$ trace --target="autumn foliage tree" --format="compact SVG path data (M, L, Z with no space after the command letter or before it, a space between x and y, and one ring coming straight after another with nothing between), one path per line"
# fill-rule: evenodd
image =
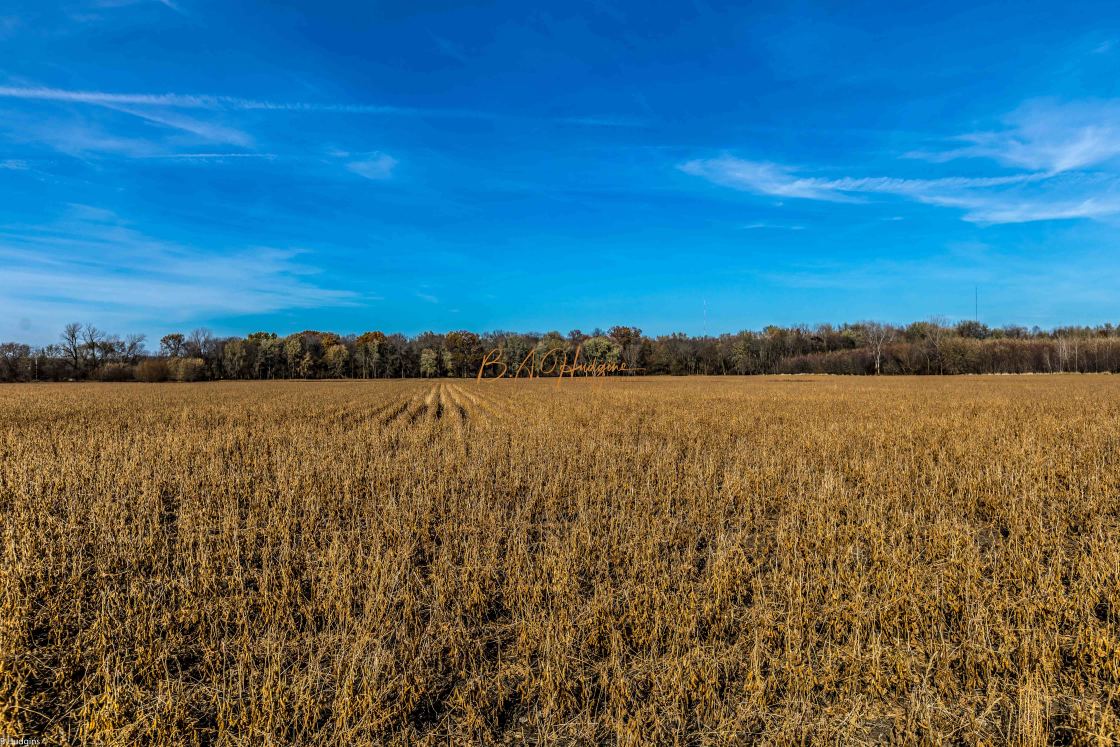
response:
M581 359L623 364L616 374L675 375L730 375L783 373L848 374L908 374L1120 372L1120 327L1109 324L1092 327L1061 327L1049 330L1011 325L995 329L971 320L954 324L936 318L899 327L870 320L853 324L782 327L776 325L717 336L690 336L681 332L651 337L635 326L614 326L606 330L532 333L502 331L480 334L463 329L447 333L425 332L412 337L369 330L357 336L311 330L281 336L264 330L241 337L219 337L204 329L163 335L156 353L146 352L142 334L119 337L88 324L67 324L56 343L37 348L18 342L0 343L0 381L89 379L110 380L160 380L162 366L139 367L150 359L164 361L168 379L182 381L211 379L475 377L485 354L497 350L515 371L524 360L537 376L557 373L556 361L580 351Z

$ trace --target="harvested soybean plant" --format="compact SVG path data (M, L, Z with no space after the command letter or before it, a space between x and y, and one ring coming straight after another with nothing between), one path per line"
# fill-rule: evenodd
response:
M29 384L0 388L0 506L4 539L0 575L0 733L66 744L645 744L808 743L1113 744L1120 736L1120 384L1108 375L963 377L626 377L591 380L228 382L192 384Z

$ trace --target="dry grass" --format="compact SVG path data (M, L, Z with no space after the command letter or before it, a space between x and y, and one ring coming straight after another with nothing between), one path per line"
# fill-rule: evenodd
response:
M590 382L439 382L13 386L0 389L0 603L0 734L70 744L230 745L592 742L630 744L816 743L1111 744L1120 731L1120 379L1086 376L946 379L643 379Z

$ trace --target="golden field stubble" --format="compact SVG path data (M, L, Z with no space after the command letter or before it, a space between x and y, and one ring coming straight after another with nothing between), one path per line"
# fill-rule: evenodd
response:
M0 388L0 734L70 744L297 744L559 742L657 743L830 742L1105 744L1120 737L1120 378L1077 376L931 379L752 378L579 381L299 382L175 385L17 385Z

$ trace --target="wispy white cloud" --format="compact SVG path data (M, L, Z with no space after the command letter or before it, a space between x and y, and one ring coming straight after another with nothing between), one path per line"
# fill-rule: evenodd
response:
M963 210L963 219L979 223L1012 223L1080 218L1099 219L1120 214L1120 124L1120 101L1090 101L1071 104L1037 101L1024 105L1005 118L1007 129L961 136L947 149L905 155L942 164L964 158L983 159L1020 170L1016 173L988 176L909 178L882 176L834 178L813 174L811 169L727 156L690 160L679 165L681 171L723 186L763 195L837 202L861 202L873 195L893 196L928 204Z
M324 285L307 252L277 247L202 248L153 238L132 226L111 211L78 205L70 207L65 216L50 224L12 227L0 232L0 262L4 267L5 281L0 289L0 318L31 317L39 330L73 318L94 321L113 319L124 325L154 319L188 323L216 315L269 313L284 310L351 305L358 300L353 293Z
M678 167L685 173L701 177L720 185L766 195L843 202L852 201L858 193L872 193L902 195L925 201L938 201L948 199L961 191L1019 184L1040 179L1044 175L1034 174L975 178L953 177L934 179L906 179L889 177L827 178L800 175L791 167L771 163L745 160L726 155L710 159L698 159L683 163Z
M742 228L746 230L781 230L800 231L805 229L804 225L792 224L772 223L770 222L761 221L743 225Z
M10 117L0 125L9 140L16 143L42 145L69 156L83 158L91 154L113 155L134 158L151 156L167 153L169 148L148 138L131 135L120 135L109 132L98 123L79 119L59 120L55 118L30 118Z
M394 170L398 163L397 159L387 154L375 152L360 160L351 161L347 165L347 169L363 177L373 180L385 180L391 178Z
M644 128L650 125L649 120L637 118L610 116L575 116L573 117L565 117L559 120L563 123L591 127L618 128Z
M1120 214L1120 195L1114 192L1097 196L1059 199L1033 198L982 197L958 201L954 206L969 210L963 218L972 222L997 224L1022 223L1038 221L1075 219L1079 218L1100 219Z
M4 160L0 160L0 169L13 170L26 170L30 167L27 161L19 159L8 159Z
M251 137L237 129L195 120L172 111L149 109L131 111L136 107L120 107L113 105L107 109L138 117L157 126L152 128L117 128L120 133L106 128L116 123L110 120L83 116L34 116L18 113L0 122L0 136L11 142L30 146L45 146L68 156L85 160L108 157L218 164L242 161L272 161L284 158L286 162L314 167L326 164L338 174L344 169L372 180L390 180L399 162L395 157L376 151L357 153L335 150L327 150L325 156L298 152L261 152L250 150L254 142ZM27 160L15 158L0 162L0 167L14 170L28 166ZM215 145L247 148L241 151L210 148Z
M105 105L114 110L134 116L150 123L189 133L196 136L205 142L247 147L252 145L252 138L246 133L234 128L218 124L202 121L164 110L114 105Z
M940 150L910 152L908 156L941 163L963 158L980 158L993 160L1008 166L1057 173L1105 164L1120 156L1120 100L1091 100L1075 102L1059 102L1052 100L1035 100L1025 104L1004 118L1005 128L998 130L969 133L954 139L963 146Z
M27 86L0 86L0 97L33 101L48 101L106 106L136 106L219 111L259 111L385 115L417 117L495 120L533 120L533 117L465 109L411 107L375 104L327 102L274 101L223 95L173 93L123 93ZM621 117L589 115L570 115L550 118L552 122L600 127L634 127L647 125L644 121Z
M757 193L787 197L837 201L847 201L852 199L823 180L797 176L792 168L767 162L745 160L729 156L722 156L717 158L692 160L679 165L680 170L688 174L701 177L716 184Z
M0 133L11 143L44 146L73 157L84 158L91 156L118 156L130 158L145 158L177 155L181 152L210 152L212 146L233 146L239 148L251 148L254 142L252 137L243 131L217 122L203 121L164 109L102 105L119 116L93 116L88 113L70 112L35 113L14 111L0 121ZM150 126L137 128L119 120L120 116L135 117Z
M422 300L429 303L434 304L439 304L439 298L431 294L420 292L416 292L415 295Z
M431 109L383 105L318 102L280 102L219 95L168 93L120 93L97 91L70 90L42 87L0 86L0 97L28 100L52 101L98 105L145 106L190 109L246 111L324 112L366 114L389 114L473 118L495 118L493 114L469 110L449 109Z
M273 153L240 153L236 152L232 153L214 152L194 152L190 153L177 153L148 156L148 158L156 159L185 160L201 160L206 161L215 160L238 159L251 159L274 160L278 157Z

